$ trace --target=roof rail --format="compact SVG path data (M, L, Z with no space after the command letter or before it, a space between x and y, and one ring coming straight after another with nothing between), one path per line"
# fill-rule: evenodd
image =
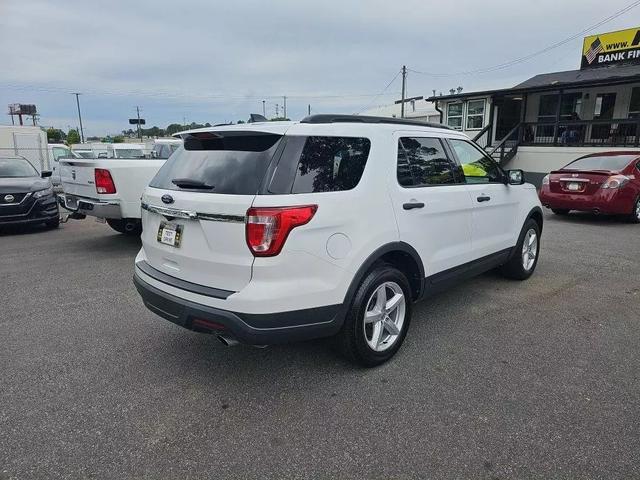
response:
M316 114L305 117L301 121L301 123L317 124L330 123L359 123L382 124L391 124L408 125L428 127L446 129L450 130L450 128L444 125L437 123L423 122L418 120L402 119L391 117L364 116L360 115L334 114Z

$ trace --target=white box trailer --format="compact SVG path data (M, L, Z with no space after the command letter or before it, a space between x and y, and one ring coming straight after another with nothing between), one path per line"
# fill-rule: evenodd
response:
M0 126L0 156L4 155L13 156L21 156L27 159L39 172L50 169L50 164L46 132L39 127L27 126Z

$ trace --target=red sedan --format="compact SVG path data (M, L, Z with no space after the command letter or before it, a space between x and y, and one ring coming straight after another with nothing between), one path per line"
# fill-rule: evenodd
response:
M541 203L555 213L561 215L567 214L570 210L587 211L596 213L625 215L633 222L640 223L640 151L616 151L588 155L575 160L559 170L555 171L544 177L539 195Z

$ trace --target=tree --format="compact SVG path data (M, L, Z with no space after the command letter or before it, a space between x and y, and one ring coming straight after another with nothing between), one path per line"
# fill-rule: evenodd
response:
M48 143L62 143L66 137L66 135L62 130L53 128L54 127L51 127L46 130L47 135Z
M168 125L165 131L168 136L172 135L181 131L185 130L185 126L178 124L173 123L175 124L172 124Z
M290 119L285 117L276 117L269 120L270 121L290 121Z
M242 120L238 120L237 123L238 124L243 124L246 122Z
M79 134L77 130L73 129L70 129L67 135L67 144L70 145L77 144L81 142L81 139Z
M124 143L125 139L124 140L124 136L120 135L116 136L114 136L112 140L112 143Z

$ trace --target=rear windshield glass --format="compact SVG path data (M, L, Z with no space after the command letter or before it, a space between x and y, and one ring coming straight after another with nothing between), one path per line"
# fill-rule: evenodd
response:
M0 178L32 177L37 175L37 172L31 164L27 160L16 158L0 158Z
M269 188L270 193L310 193L351 190L358 184L363 173L368 157L370 149L370 142L367 138L351 137L299 136L288 136L285 148Z
M615 156L598 156L582 158L575 160L563 168L566 170L623 170L638 155L617 155Z
M137 149L114 149L114 158L118 158L122 159L127 158L144 158L144 154L143 150Z
M190 135L185 138L184 147L177 150L161 168L150 184L151 187L174 190L192 190L202 192L225 194L252 195L256 194L271 160L282 137L279 135L257 132L204 132ZM197 186L197 184L206 185L207 188L189 188L190 183ZM175 184L173 180L180 180L181 188Z

